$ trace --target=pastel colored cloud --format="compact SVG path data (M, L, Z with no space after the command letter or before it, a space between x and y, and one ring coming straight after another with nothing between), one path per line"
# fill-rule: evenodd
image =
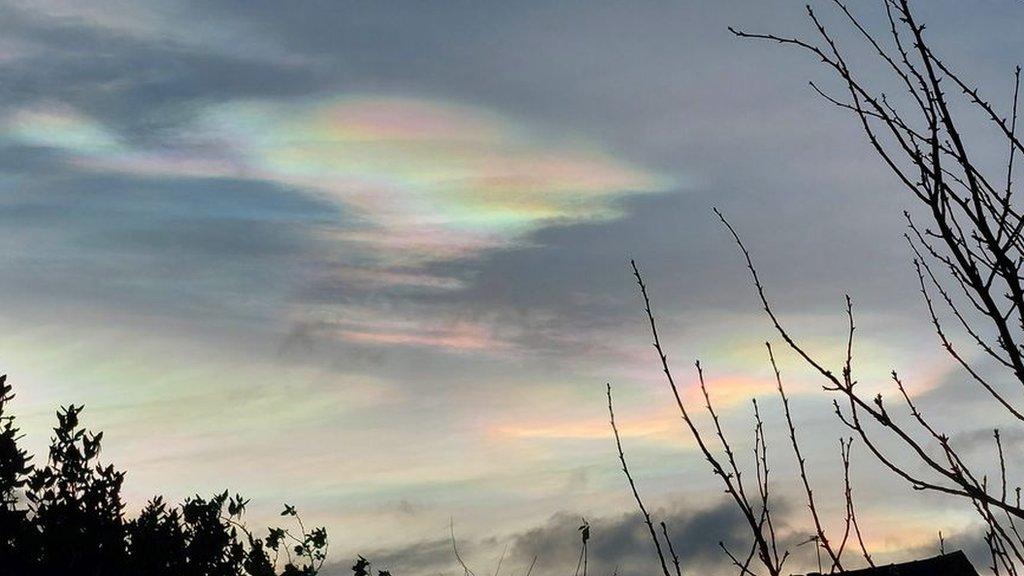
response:
M209 128L209 138L231 142L242 168L260 177L313 192L338 202L370 224L369 230L344 231L344 238L371 243L401 261L450 257L508 244L527 232L556 221L575 222L609 218L617 215L615 200L627 194L663 190L669 181L581 142L550 138L488 111L470 107L407 98L351 97L325 100L291 107L261 103L230 104L207 111L201 123Z
M702 358L709 391L745 466L750 452L750 397L760 397L779 491L807 526L763 339L776 337L751 300L726 301L718 267L744 272L729 241L716 252L697 237L711 203L726 207L764 255L827 228L841 238L850 226L880 238L887 230L873 205L869 220L851 206L836 223L824 211L810 228L787 205L819 206L802 178L827 166L828 189L882 190L862 183L872 164L832 146L827 157L807 153L808 115L792 97L756 99L758 122L714 86L736 55L671 27L667 43L658 26L638 45L623 24L691 21L635 9L578 19L571 10L487 17L488 34L479 34L477 20L436 8L338 11L338 4L301 11L264 4L240 11L227 5L113 0L12 0L0 57L11 92L0 114L0 146L17 147L0 176L8 225L0 242L8 258L0 282L7 304L0 349L17 391L16 411L32 451L43 456L58 404L86 403L86 424L107 431L103 459L129 470L127 501L136 507L158 491L173 499L230 487L254 498L249 523L273 522L282 501L298 504L310 523L329 525L334 557L438 537L445 548L452 516L474 566L491 565L501 550L474 543L535 526L554 511L617 515L634 507L618 466L602 397L604 381L612 381L626 454L652 510L673 506L678 495L697 508L722 494L679 417L622 266L623 250L635 244L652 272L650 280L674 373L698 425L712 433L691 361ZM855 487L868 546L882 558L913 547L935 548L935 530L966 531L970 517L917 500L861 451L855 455ZM887 373L897 367L915 395L951 379L949 363L935 360L932 341L895 316L885 323L860 314L855 369L866 395L894 392ZM835 423L818 377L779 344L780 365L829 523L843 518ZM843 315L814 315L833 284L801 257L775 268L771 292L820 290L784 315L800 341L832 368L843 364ZM629 202L630 216L610 225L535 237L531 233L553 225L611 223L632 195L673 190L679 183L650 167L657 162L695 171L706 185L689 196ZM857 281L874 277L889 261L853 242L846 274ZM325 85L413 87L452 98L325 92ZM558 239L552 249L493 254L526 246L534 237ZM615 134L617 149L564 126ZM407 498L416 512L380 513ZM713 49L681 60L697 43ZM64 162L71 170L48 174L52 162ZM247 239L281 228L281 238ZM502 112L509 101L524 117ZM703 280L679 282L678 271ZM797 130L780 140L780 126Z
M464 287L466 283L457 278L446 276L421 272L414 269L390 268L375 268L352 266L342 266L332 270L330 274L333 280L369 289L388 287L406 287L424 290L439 291L456 290Z
M332 338L365 345L404 346L434 348L452 352L471 352L508 353L515 346L497 327L486 321L449 317L416 307L399 310L389 310L385 307L350 305L326 305L311 310L307 307L295 311L294 321L296 325L310 327L320 337Z
M34 106L17 110L7 116L0 125L6 139L31 145L64 149L84 157L99 157L124 153L125 149L120 144L116 136L99 123L68 106L57 103L40 103Z
M672 180L631 164L584 140L548 133L484 109L421 99L371 96L352 96L293 103L271 102L235 102L207 107L179 135L156 148L129 147L100 125L65 107L15 111L3 124L6 139L66 150L76 165L93 170L154 177L232 178L268 181L322 197L338 204L356 224L324 230L330 238L371 248L373 259L391 264L414 264L465 257L518 242L529 232L550 224L605 220L619 215L617 200L629 194L667 190Z
M14 111L0 121L0 137L10 142L57 149L78 169L148 178L235 179L268 182L329 201L339 207L339 218L307 229L339 255L326 272L318 272L321 280L366 290L385 288L426 291L450 291L464 287L463 280L425 272L424 265L476 257L487 251L522 244L530 232L549 225L607 220L619 216L619 200L630 194L666 190L671 180L626 162L590 142L549 132L481 108L413 98L350 96L292 102L238 101L207 107L156 146L138 145L67 105L44 103ZM329 332L337 338L369 345L404 345L453 350L506 349L510 347L485 324L434 317L382 319L382 311L343 311L329 307L302 311L303 320L331 326Z
M608 442L612 434L608 418L599 416L580 419L566 417L551 421L518 418L514 421L494 425L490 431L496 438L520 440L527 439L545 440L560 439L592 440ZM684 430L678 413L673 406L637 417L616 417L621 438L634 437L689 447L692 443Z

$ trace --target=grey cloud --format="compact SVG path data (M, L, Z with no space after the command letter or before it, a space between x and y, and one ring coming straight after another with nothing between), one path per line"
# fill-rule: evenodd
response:
M24 302L46 300L46 309L63 302L149 316L186 317L200 325L211 319L218 323L259 320L265 323L272 315L271 310L288 302L290 291L318 266L317 254L328 251L314 233L325 222L343 221L336 208L264 183L180 178L158 180L101 176L62 168L58 165L16 187L0 201L0 243L8 253L0 292ZM24 157L46 164L48 154L16 149Z
M476 539L460 538L457 543L463 558L493 558L491 564L470 562L468 566L478 574L492 572L503 548L508 550L501 564L503 573L523 573L536 559L533 574L548 576L573 572L579 559L581 514L559 511L541 525L504 538L482 537ZM723 499L712 506L697 510L687 507L653 511L654 522L665 521L685 574L730 574L735 570L719 543L740 554L749 549L750 539L746 522L732 503ZM590 518L591 536L588 546L589 573L646 576L660 572L657 556L646 527L639 513L625 513L620 515ZM362 555L373 562L375 569L391 570L397 576L427 576L463 573L453 553L450 539L438 538L400 547L363 551ZM793 509L783 500L776 506L776 524L781 527L779 543L780 552L787 550L792 554L786 565L795 573L816 569L816 562L813 547L802 544L808 532L788 530L793 514L805 514L803 508ZM988 565L988 551L984 543L984 528L972 525L964 531L943 532L945 551L963 550L978 568ZM903 562L933 556L940 552L937 531L934 544L873 552L873 559L880 564ZM338 560L324 572L330 576L350 574L349 560ZM864 564L856 549L848 549L844 562L851 567Z
M523 573L537 557L533 573L542 576L568 573L575 569L580 550L580 514L561 512L551 516L544 524L506 538L459 539L458 547L465 558L488 557L487 551L493 551L494 561L507 544L509 550L502 564L502 572ZM723 501L707 509L689 510L657 511L655 515L665 520L684 569L692 573L700 573L725 566L728 562L717 543L722 542L734 550L748 546L745 521L730 502ZM621 515L588 519L591 526L591 539L589 543L589 572L596 574L610 574L614 571L623 576L649 575L658 571L656 556L646 528L639 514L628 513ZM368 551L361 553L374 563L375 568L388 569L399 576L413 576L461 573L453 553L450 539L438 539L416 543L406 547ZM339 561L327 574L347 574L347 561ZM493 572L494 566L469 566L479 574Z
M950 439L955 446L960 446L971 451L981 448L991 450L995 447L994 429L989 427L959 432ZM1019 458L1024 442L1024 430L1016 429L1000 430L1000 439L1005 449L1009 448L1012 457Z
M986 422L990 436L992 428L1017 426L1018 422L998 404L997 400L992 396L963 369L950 360L952 369L946 376L933 387L920 395L915 400L923 412L939 422L947 425L961 423L967 421L975 423ZM1003 367L979 354L979 358L972 361L973 370L982 377L1011 404L1018 405L1024 399L1024 395L1010 372ZM963 350L973 342L962 338L959 342ZM948 406L958 406L954 414L949 411ZM934 334L927 334L928 338L938 341ZM975 439L968 442L975 444Z
M475 317L499 316L498 325L519 327L517 342L536 354L564 358L594 350L598 357L625 334L622 326L642 327L642 311L628 259L639 261L658 313L678 328L693 325L696 314L709 309L749 316L755 322L764 320L739 251L711 211L716 204L724 207L751 246L770 295L780 312L835 314L839 331L843 293L851 293L863 311L901 315L920 304L904 249L895 230L888 245L869 247L856 231L817 234L808 230L818 224L801 221L800 226L784 227L750 218L743 195L735 191L686 191L632 198L622 204L623 217L614 221L549 227L529 237L522 248L494 252L474 261L439 263L428 268L430 273L468 279L466 290L402 295L407 298ZM874 258L841 259L836 254L848 252L857 243L856 251L873 253ZM772 335L766 319L761 334L749 335L755 341Z
M4 30L11 36L31 42L34 54L0 63L0 76L6 88L0 92L0 102L8 106L32 104L41 99L63 102L100 121L129 141L141 145L160 146L179 124L189 119L198 105L228 100L258 97L286 97L307 94L325 86L317 71L307 66L290 65L216 53L202 47L182 45L162 37L145 38L107 29L91 27L81 22L50 19L13 8L0 6Z
M748 539L745 522L735 507L730 503L724 501L711 508L698 511L661 511L655 515L665 521L682 564L690 571L701 572L722 565L726 560L717 542L722 542L732 550L744 548ZM590 520L592 539L589 545L589 567L596 574L610 574L616 570L624 576L636 576L658 572L657 559L647 528L638 514L630 513L615 517ZM563 513L554 516L544 525L514 537L510 558L523 564L538 556L538 574L563 573L574 568L579 554L579 516Z

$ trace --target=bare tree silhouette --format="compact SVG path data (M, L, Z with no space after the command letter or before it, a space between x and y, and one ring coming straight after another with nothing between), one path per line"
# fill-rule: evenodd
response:
M764 40L808 51L837 77L843 96L834 96L812 81L811 88L829 102L853 114L875 153L921 209L925 224L906 210L907 240L929 320L942 347L1012 423L1024 422L1018 386L1024 386L1024 247L1024 219L1014 195L1014 161L1024 148L1016 132L1021 68L1014 69L1011 102L1004 116L977 88L934 51L908 0L881 0L888 27L882 36L875 33L841 0L831 0L837 13L888 71L897 88L897 97L870 83L851 66L847 52L811 6L806 9L817 40L731 30L737 37ZM844 363L831 369L802 346L774 310L745 243L717 208L714 212L738 245L765 313L784 343L825 379L825 390L839 395L833 404L838 418L883 466L917 489L953 496L970 502L986 526L993 572L1016 576L1024 561L1024 539L1018 525L1024 518L1019 483L1009 479L1001 434L994 429L994 458L986 465L971 464L940 429L923 413L895 370L891 376L894 391L909 413L902 418L891 412L881 395L865 397L854 375L853 354L855 326L852 300L846 296L847 335ZM697 376L722 454L714 454L684 407L659 339L647 289L635 263L633 267L661 366L689 432L747 521L755 542L745 560L725 550L742 574L751 574L750 561L755 554L770 576L779 574L788 553L778 554L775 534L770 517L768 472L760 417L755 406L757 498L748 498L740 470L706 390L702 367L697 363ZM842 556L854 539L866 564L874 565L858 525L849 478L851 439L840 441L846 508L843 535L838 541L830 540L822 526L785 390L769 343L768 348L803 489L815 531L811 539L828 560L830 572L844 571ZM1006 151L1005 162L993 170L981 147L995 143ZM879 433L902 446L906 455L898 456L883 446ZM980 350L982 360L974 360L961 349L960 339ZM981 122L970 120L971 113L980 113ZM946 325L955 324L959 339Z
M837 10L887 69L904 97L896 100L867 82L851 66L843 48L811 7L806 12L817 34L818 41L731 30L737 36L771 41L809 52L834 73L845 96L832 96L813 82L810 86L830 103L853 113L874 151L923 212L926 222L921 225L909 211L904 213L909 228L905 237L914 254L913 263L929 319L944 350L1013 422L1024 422L1024 411L1004 381L1024 387L1024 244L1020 238L1024 223L1014 192L1015 158L1024 148L1016 132L1021 68L1014 69L1012 97L1007 116L1000 114L975 86L934 51L908 0L883 0L888 25L885 40L868 29L841 0L832 0ZM987 541L991 549L994 572L1015 575L1024 561L1024 543L1017 525L1024 518L1019 483L1008 480L999 430L994 430L995 463L987 467L969 464L947 435L935 427L918 406L895 370L891 382L910 415L901 419L890 412L881 395L866 399L858 387L849 360L838 370L829 369L806 350L775 313L746 247L733 227L718 213L742 252L764 310L783 341L826 380L826 389L843 397L845 408L836 400L836 415L884 466L916 488L969 500L988 529ZM900 460L881 447L869 423L908 449L912 460ZM1007 151L1004 167L990 170L981 146L995 142ZM983 361L970 360L945 325L952 320L964 339L981 351ZM847 296L848 351L852 345L854 326L852 302ZM985 122L972 122L968 114L978 112ZM988 473L999 474L998 482L988 483Z
M739 556L722 543L718 544L742 575L757 576L752 564L755 558L769 576L780 576L791 553L779 544L781 539L773 517L771 472L763 422L757 400L752 400L754 427L754 441L753 456L754 486L745 483L742 469L709 393L703 367L698 360L695 364L697 381L704 403L704 410L712 423L714 439L708 439L701 430L684 403L661 342L648 288L637 264L631 263L653 339L653 345L685 427L723 485L727 494L743 515L753 539L749 552ZM771 346L766 342L768 357L775 375L777 389L787 422L791 446L798 465L798 472L815 530L809 541L826 553L830 563L830 573L843 571L842 557L852 532L856 538L862 555L868 565L873 565L857 522L849 475L849 455L853 440L841 439L840 450L845 479L843 491L846 512L843 535L837 547L828 539L821 521L783 383ZM668 573L658 536L626 463L614 417L610 384L608 388L609 415L623 469L662 564L663 573ZM671 546L666 529L662 522L664 540ZM672 550L672 556L678 571L678 559ZM851 348L847 362L853 361Z

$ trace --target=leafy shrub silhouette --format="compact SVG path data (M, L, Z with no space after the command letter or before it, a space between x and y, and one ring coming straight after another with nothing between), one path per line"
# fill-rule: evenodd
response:
M25 450L18 447L19 431L14 425L13 417L7 415L6 407L12 398L11 388L6 382L6 376L0 376L0 564L8 567L12 573L18 573L24 570L24 565L20 562L24 556L18 545L26 542L29 537L27 511L17 508L18 494L26 486L31 468L29 463L30 457Z
M307 531L294 506L286 505L281 515L293 520L298 529L271 527L264 538L256 537L241 521L249 501L226 491L208 498L193 496L179 506L168 505L161 496L154 497L135 518L126 518L121 492L126 473L99 462L103 434L90 432L79 424L83 407L72 405L59 409L46 463L37 468L31 462L32 457L17 444L21 436L7 407L15 395L5 376L0 376L0 572L22 576L315 576L326 561L328 544L326 529L319 527Z
M359 554L355 563L351 568L354 576L372 576L373 572L370 561ZM387 570L377 570L377 576L391 576L391 572Z

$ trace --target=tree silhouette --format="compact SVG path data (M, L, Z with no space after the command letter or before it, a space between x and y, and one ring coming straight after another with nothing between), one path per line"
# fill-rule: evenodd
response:
M836 77L840 96L831 95L814 83L810 86L827 101L852 114L874 152L921 212L918 217L904 211L914 267L927 316L943 349L959 367L965 379L993 403L993 416L1018 426L1024 422L1024 410L1017 395L1024 381L1024 216L1014 191L1015 156L1024 153L1024 144L1016 132L1021 67L1014 68L1008 110L1000 113L975 85L937 53L908 0L882 0L888 29L880 35L871 31L841 0L832 0L840 16L889 75L890 85L872 75L870 84L854 65L835 35L809 5L806 9L816 40L731 30L738 36L769 41L808 52ZM1019 483L1009 477L999 429L993 430L993 457L984 463L970 462L952 440L921 410L896 371L891 372L892 395L903 416L881 395L865 396L849 363L834 369L810 354L774 311L748 251L737 232L722 218L742 253L764 311L785 343L824 379L825 388L839 396L834 402L836 415L884 467L916 489L959 498L970 504L986 527L993 572L1017 575L1024 564L1024 514ZM847 295L848 338L847 357L854 341L853 303ZM879 440L883 436L901 446L908 456L898 458Z
M51 572L72 574L88 566L90 573L108 573L124 563L126 530L123 516L124 506L120 496L125 473L114 470L113 465L103 466L98 462L102 433L92 434L79 426L79 416L83 407L71 405L57 412L58 425L54 430L46 466L30 471L26 496L32 516L33 538L37 540L35 557L29 561L47 567Z
M809 4L806 9L814 38L788 37L729 29L738 37L764 40L808 52L837 78L839 97L811 82L811 87L827 101L853 114L872 149L923 215L904 213L914 268L927 315L942 348L962 370L965 380L978 387L993 404L998 417L1018 427L1024 420L1017 387L1024 384L1024 214L1014 194L1014 161L1024 148L1016 131L1021 68L1014 69L1009 110L1001 112L934 50L908 0L881 0L887 26L881 35L870 30L842 0L831 0L837 14L889 75L889 87L877 75L861 74L834 32ZM896 371L892 371L893 397L904 408L901 416L882 394L865 397L853 371L854 323L852 299L846 296L847 338L841 366L830 367L810 353L776 314L745 243L717 208L715 213L740 248L762 308L785 344L823 378L825 390L837 395L834 405L836 416L879 463L915 489L959 498L971 504L986 527L993 572L1016 576L1024 565L1024 510L1019 483L1009 477L1000 430L993 430L994 456L983 464L965 457L952 439L924 414ZM761 432L755 439L758 498L749 495L705 388L703 371L697 363L698 379L723 457L713 451L683 406L659 338L646 287L634 264L659 359L688 429L748 522L755 543L744 560L725 550L741 573L751 575L751 559L757 557L770 576L779 576L785 556L778 557L767 498L767 464ZM827 538L820 521L782 383L769 344L769 352L815 531L809 540L829 558L831 572L842 572L842 551L855 538L867 563L872 564L856 520L849 482L849 457L852 439L841 444L847 506L845 531L837 544ZM993 162L991 149L1005 151L1004 159ZM903 447L903 457L892 454L891 444ZM755 403L756 430L762 427Z
M18 446L19 431L14 425L14 418L7 413L8 404L13 398L12 387L7 383L5 375L0 377L0 564L9 568L12 573L23 573L27 566L24 549L30 535L27 515L27 511L18 507L19 496L27 484L29 471L31 471L30 458L26 451Z
M306 529L294 506L286 505L281 515L294 521L297 528L270 527L265 537L256 537L242 521L248 500L225 491L208 498L195 495L178 506L168 505L161 496L153 497L135 518L127 518L121 492L126 473L99 462L103 434L90 432L80 425L81 405L60 408L45 464L33 467L29 454L17 445L21 437L7 408L14 395L5 377L0 377L0 566L5 574L38 576L315 576L325 563L328 544L325 528Z

